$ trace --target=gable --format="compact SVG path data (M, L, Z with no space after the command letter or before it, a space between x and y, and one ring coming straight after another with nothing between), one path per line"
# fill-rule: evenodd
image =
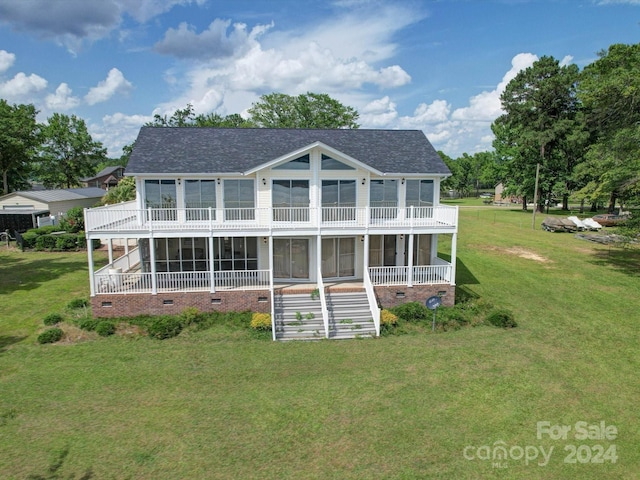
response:
M330 130L276 129L241 129L142 127L135 143L127 168L127 175L166 174L242 174L259 169L280 159L292 159L291 154L298 151L302 154L312 145L320 143L381 173L429 174L447 176L451 173L424 134L417 130L393 130L335 129Z

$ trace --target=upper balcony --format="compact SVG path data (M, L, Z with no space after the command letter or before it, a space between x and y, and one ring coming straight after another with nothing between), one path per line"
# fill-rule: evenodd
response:
M178 232L196 234L216 231L216 233L253 232L257 235L267 235L274 232L305 231L325 232L347 230L382 232L400 229L452 233L457 232L458 210L457 206L413 207L308 207L240 208L159 208L137 209L134 201L116 205L85 210L85 226L87 233L97 235L103 234L107 235L160 234L165 233L174 235Z

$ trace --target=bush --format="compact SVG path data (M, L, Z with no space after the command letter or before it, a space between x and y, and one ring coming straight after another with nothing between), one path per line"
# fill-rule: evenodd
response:
M192 324L199 324L203 318L203 314L195 307L187 307L181 312L180 317L183 327L186 327Z
M47 330L46 330L37 337L38 343L43 344L50 343L54 343L60 340L63 336L63 331L59 328L52 328Z
M88 300L84 298L79 298L71 300L67 305L67 308L72 309L76 309L88 307Z
M86 331L93 331L95 330L98 323L98 321L93 319L85 319L78 323L79 328Z
M513 328L517 326L517 324L511 311L504 309L494 310L486 317L486 321L491 324L498 327L505 328Z
M391 312L395 314L398 317L406 321L421 321L430 318L430 312L428 308L419 302L409 302L404 304L397 306L391 309Z
M35 242L39 235L35 231L31 230L22 234L23 244L23 249L31 249L35 248Z
M72 233L77 233L84 230L84 211L82 207L74 207L69 209L60 222L60 227L67 232Z
M165 339L174 337L180 334L183 327L181 319L171 316L161 316L154 319L149 323L147 328L149 336L158 339Z
M52 251L56 246L57 237L52 235L46 234L48 235L39 235L35 240L35 249L39 251L45 250Z
M61 234L56 237L56 241L55 248L62 251L69 250L75 250L77 247L77 234Z
M95 327L95 330L98 335L106 337L114 334L116 329L115 330L115 326L112 322L106 321L99 321Z
M251 320L250 325L253 329L258 330L270 331L272 327L271 316L269 313L253 313Z
M49 326L55 325L63 321L64 320L62 316L63 315L61 315L57 313L51 313L44 317L43 321L44 325Z
M396 325L398 321L398 316L386 309L382 309L380 315L380 322L381 326L384 326L391 327Z

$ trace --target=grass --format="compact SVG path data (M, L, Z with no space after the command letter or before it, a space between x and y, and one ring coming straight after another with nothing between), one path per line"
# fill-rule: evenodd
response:
M300 342L272 342L229 327L184 332L175 339L156 341L140 336L97 338L65 345L36 345L35 339L46 313L62 312L71 298L88 295L85 255L0 252L0 430L0 470L3 478L73 478L164 479L187 478L523 478L636 478L640 469L640 434L637 410L639 358L640 253L593 244L566 234L531 230L531 215L504 208L461 209L458 242L458 289L461 295L476 297L513 312L519 327L507 330L484 326L434 334L422 331L372 340ZM464 457L465 446L492 446L502 440L506 445L555 447L548 465L509 459L502 465ZM541 421L574 426L577 421L615 425L620 435L614 440L575 440L572 429L568 440L537 439L536 424ZM569 445L617 445L618 462L564 464ZM445 241L441 243L442 256L449 251Z

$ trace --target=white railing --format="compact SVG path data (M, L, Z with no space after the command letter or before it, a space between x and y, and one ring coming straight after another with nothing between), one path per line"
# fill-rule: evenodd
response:
M372 313L373 320L376 332L376 336L380 336L380 309L378 305L375 293L370 277L368 269L365 269L364 276L364 286L367 296L369 304L369 307Z
M458 210L456 206L418 207L400 208L396 207L295 207L218 209L212 208L150 208L143 210L132 209L130 203L85 210L85 227L87 232L119 232L128 230L138 232L189 230L244 230L251 229L274 230L291 228L291 224L311 228L323 227L332 228L339 227L364 228L371 227L382 228L415 227L450 228L457 226Z
M412 285L451 284L452 265L438 258L438 264L423 266L414 266L412 272ZM388 267L369 267L370 282L374 285L383 285L387 286L394 285L407 285L408 281L409 267L403 266L392 266Z
M120 293L124 294L143 293L152 293L152 273L134 272L120 273L113 269L102 269L94 274L96 289L96 294ZM157 292L176 292L211 291L211 273L207 271L193 271L191 272L160 272L156 273ZM271 288L270 275L268 270L257 270L253 271L214 271L214 288L219 289L252 290L266 290Z
M157 273L157 292L184 292L195 291L210 290L210 276L209 272L203 271L195 271L191 272L161 272Z
M94 274L96 289L96 294L107 294L111 293L128 294L151 293L152 289L152 273L133 272L129 273L115 273L112 269L112 273L103 272Z
M214 287L218 289L251 290L260 289L268 289L270 286L270 277L269 270L247 270L243 271L214 271Z

